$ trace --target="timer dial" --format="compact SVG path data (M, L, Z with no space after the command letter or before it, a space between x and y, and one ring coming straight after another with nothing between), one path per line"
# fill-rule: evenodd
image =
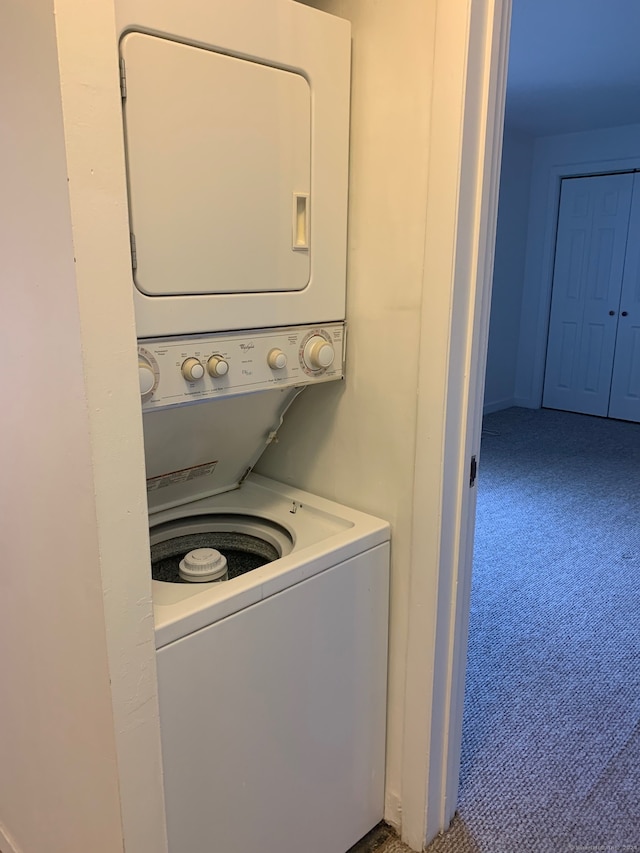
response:
M212 355L207 362L207 370L210 376L215 377L220 377L225 375L228 373L229 367L228 362L220 355Z
M181 371L184 378L188 381L196 381L201 379L204 375L204 368L198 359L192 357L186 359L181 366Z
M309 338L304 347L303 354L303 360L306 367L311 370L317 371L330 367L334 360L335 356L335 352L332 344L325 338L320 335L314 335Z
M144 397L149 394L153 390L155 383L155 375L151 365L140 360L138 364L139 374L139 384L141 397Z
M153 395L158 385L159 377L159 371L157 363L153 355L143 347L139 345L138 350L138 365L140 394L143 402L148 401Z

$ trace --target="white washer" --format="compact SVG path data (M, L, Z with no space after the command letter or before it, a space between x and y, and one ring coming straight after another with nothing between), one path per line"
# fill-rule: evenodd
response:
M384 796L389 546L389 525L384 521L249 472L266 445L273 440L288 406L304 387L342 377L345 328L340 324L140 341L141 381L149 495L152 559L158 577L167 577L191 549L216 548L227 558L231 580L200 583L153 581L162 744L170 853L243 853L255 849L293 853L343 853L382 819ZM261 565L234 576L236 551L250 557L259 552Z
M151 540L160 527L174 522L178 529L216 515L245 517L252 531L266 519L287 533L293 546L287 555L228 582L178 586L154 581L160 711L168 835L170 853L244 853L253 849L286 853L343 853L382 819L384 796L389 538L387 523L253 474L238 490L152 515Z

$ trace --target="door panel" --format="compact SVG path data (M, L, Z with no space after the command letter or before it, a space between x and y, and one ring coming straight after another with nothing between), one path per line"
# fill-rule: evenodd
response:
M633 200L630 217L629 234L619 310L617 338L612 378L609 417L640 422L640 239L640 176L637 172L634 176L633 193Z
M560 340L560 354L559 367L557 381L559 387L564 388L569 388L571 383L571 368L574 361L574 357L577 337L577 323L573 323L563 322L558 333Z
M617 316L621 290L633 183L633 174L614 175L567 179L562 182L543 403L547 407L605 416L608 410L616 337Z
M590 323L587 328L586 332L585 361L583 386L585 391L598 394L601 388L602 372L602 366L605 355L604 351L607 344L607 329L603 323Z
M310 253L307 238L311 199L311 93L308 81L300 74L135 31L123 38L122 51L126 71L125 126L131 226L136 248L135 283L139 290L151 296L303 290L310 280Z

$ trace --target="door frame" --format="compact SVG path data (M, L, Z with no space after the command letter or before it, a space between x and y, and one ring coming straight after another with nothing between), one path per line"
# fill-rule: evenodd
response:
M418 389L417 442L413 498L412 566L410 588L402 769L402 839L417 851L447 827L455 812L458 791L475 512L475 488L469 488L470 457L479 456L502 144L511 0L440 0L437 5L423 291ZM445 353L430 344L429 329L438 321L447 323L448 343ZM434 477L440 484L438 500L434 502ZM435 564L436 576L424 568ZM433 403L442 398L442 409Z
M419 358L417 436L408 628L402 768L402 839L417 851L446 827L455 813L458 787L475 513L475 490L467 488L469 456L479 453L497 211L511 10L511 0L438 0L437 5L431 120L421 344ZM522 316L535 321L534 332L519 355L515 405L537 406L541 398L540 327L543 331L548 311L553 234L548 232L549 212L557 208L560 176L640 168L640 124L622 134L606 130L583 135L575 134L535 142L530 222ZM444 291L449 299L449 345L444 356L430 343L426 332ZM446 388L439 387L440 358L447 357ZM532 214L545 224L544 233L531 236ZM440 502L426 484L440 483ZM440 396L445 400L444 411L432 411ZM430 537L435 525L438 531L435 543ZM531 403L537 387L538 403ZM435 563L435 576L428 568Z

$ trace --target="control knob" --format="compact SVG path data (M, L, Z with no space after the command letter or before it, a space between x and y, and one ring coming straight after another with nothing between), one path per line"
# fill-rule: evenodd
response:
M220 377L225 375L228 373L229 367L228 362L220 355L212 355L207 362L207 370L210 376L215 377Z
M138 366L139 372L139 381L140 393L142 397L148 394L153 390L155 383L155 375L152 367L146 361L139 360Z
M303 352L303 360L308 369L315 370L326 369L333 363L335 355L333 345L323 337L319 335L313 335L305 344Z
M285 368L288 360L286 355L280 348L274 348L269 351L267 358L268 365L273 369L279 370Z
M201 379L204 375L204 368L198 359L193 357L185 359L181 367L181 371L184 378L188 381L196 381Z

